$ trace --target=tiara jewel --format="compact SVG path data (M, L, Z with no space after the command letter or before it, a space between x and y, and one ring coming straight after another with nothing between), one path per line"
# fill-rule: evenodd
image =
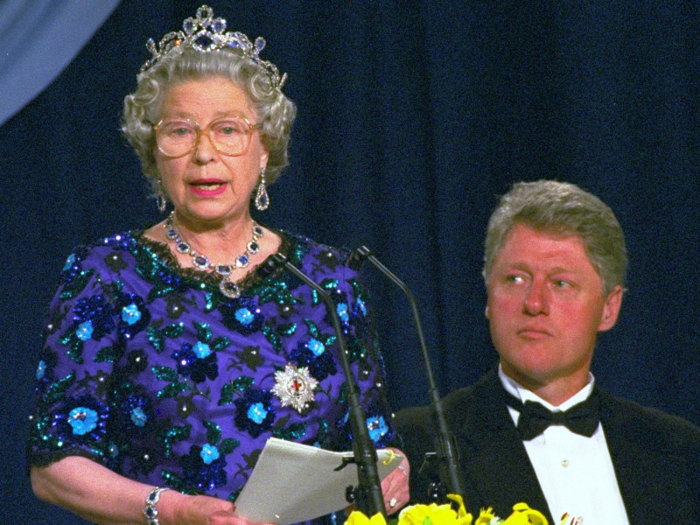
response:
M164 57L172 52L181 52L188 47L201 52L211 52L229 48L239 49L244 57L265 70L274 89L279 90L287 79L286 73L280 77L278 68L270 62L260 59L259 54L265 46L266 42L262 37L257 37L253 44L245 34L238 32L226 32L226 20L222 18L214 18L213 9L205 4L198 9L195 17L186 18L183 23L183 30L166 33L157 46L153 38L147 41L146 46L153 56L143 64L140 70L142 74L152 67Z

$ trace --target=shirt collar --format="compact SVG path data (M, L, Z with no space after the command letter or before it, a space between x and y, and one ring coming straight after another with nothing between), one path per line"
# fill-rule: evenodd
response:
M505 390L512 395L523 402L530 401L534 401L541 404L551 411L564 411L588 399L593 390L595 379L592 373L589 371L589 379L587 384L577 393L559 406L555 406L541 398L506 375L502 370L501 364L499 362L498 371L499 378Z

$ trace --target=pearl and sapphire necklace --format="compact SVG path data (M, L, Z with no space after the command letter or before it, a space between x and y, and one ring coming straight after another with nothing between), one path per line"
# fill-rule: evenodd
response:
M264 231L260 225L253 221L252 232L253 233L252 240L247 244L245 252L236 257L233 263L225 264L214 264L210 262L209 258L193 250L188 242L183 239L180 233L174 225L173 220L174 212L172 212L166 220L164 224L166 231L166 235L169 240L173 241L178 252L192 257L193 263L196 268L203 270L212 270L223 278L219 285L221 292L227 297L233 299L240 297L241 292L238 284L230 279L232 271L237 268L244 268L248 266L250 262L250 256L259 252L260 248L258 239L263 236Z

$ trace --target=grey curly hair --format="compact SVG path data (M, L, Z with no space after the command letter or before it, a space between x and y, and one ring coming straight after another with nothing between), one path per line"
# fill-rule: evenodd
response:
M483 275L487 284L496 258L513 227L518 224L524 224L538 231L577 235L581 240L589 260L602 279L604 293L606 297L617 285L624 286L627 267L627 254L623 231L612 210L597 197L573 184L549 180L542 180L535 182L522 182L514 184L510 191L501 197L499 204L489 219L485 244Z
M296 105L280 91L273 86L266 70L245 57L236 49L224 49L213 52L203 52L190 48L170 53L149 69L138 75L136 91L125 97L121 130L140 158L144 175L150 181L154 196L158 195L159 174L155 157L155 126L160 120L161 106L165 94L170 87L186 81L216 77L222 77L230 80L245 91L255 111L256 123L262 123L260 134L262 142L269 154L265 175L267 184L273 183L288 164L288 149L291 129L296 113Z

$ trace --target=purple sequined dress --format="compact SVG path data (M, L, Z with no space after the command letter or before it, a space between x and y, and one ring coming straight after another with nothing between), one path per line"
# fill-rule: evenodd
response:
M337 451L351 448L345 383L337 352L336 337L324 303L312 289L281 268L268 277L256 271L246 278L240 299L229 299L220 293L216 275L179 267L166 246L146 239L139 232L107 238L96 246L75 249L62 270L60 287L51 304L37 374L36 412L31 416L30 463L43 466L67 456L85 456L126 477L156 486L167 486L185 493L209 494L233 501L247 480L267 439L273 436ZM378 447L385 447L393 437L390 412L385 398L382 363L361 283L346 263L346 253L282 231L283 244L280 251L329 293L336 305L371 436ZM303 378L319 381L312 399L297 411L278 384L288 364Z

